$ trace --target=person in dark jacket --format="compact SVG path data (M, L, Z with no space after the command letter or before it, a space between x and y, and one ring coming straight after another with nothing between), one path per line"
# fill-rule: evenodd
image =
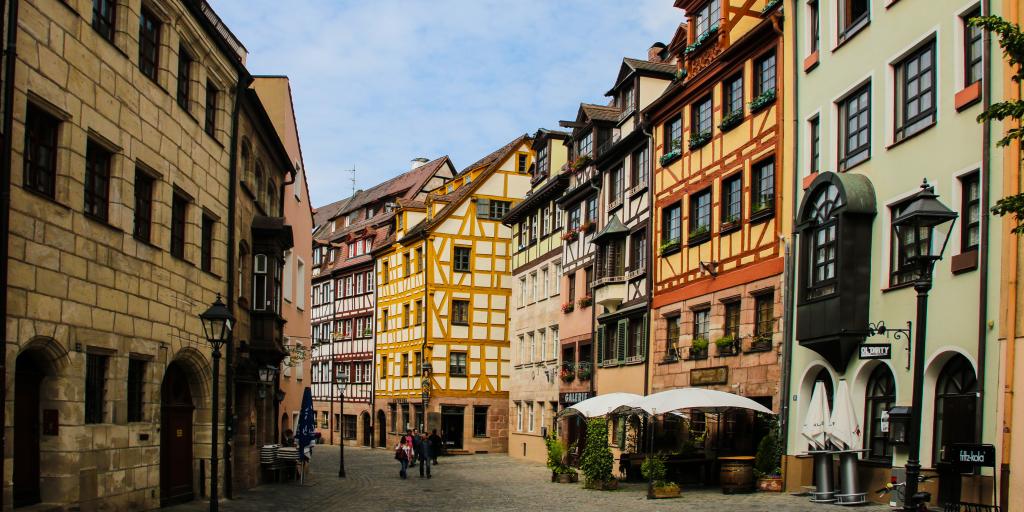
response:
M419 463L419 471L421 479L426 473L426 478L431 479L431 465L432 455L434 452L432 444L425 432L421 436L417 438L418 441L416 445L418 448L417 459Z
M437 465L437 458L443 447L442 441L441 437L437 434L437 430L435 428L429 437L431 444L431 456L433 465Z

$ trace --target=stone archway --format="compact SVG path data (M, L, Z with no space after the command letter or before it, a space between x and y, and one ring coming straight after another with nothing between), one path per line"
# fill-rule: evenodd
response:
M190 501L194 498L193 473L193 416L196 408L188 381L187 372L182 363L174 361L166 369L161 388L160 478L161 506Z

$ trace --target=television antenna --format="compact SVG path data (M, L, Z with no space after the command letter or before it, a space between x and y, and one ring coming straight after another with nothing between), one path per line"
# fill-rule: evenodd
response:
M347 173L351 173L351 178L348 179L351 181L352 193L351 195L354 196L356 191L356 169L354 165L352 169L345 169L340 172Z

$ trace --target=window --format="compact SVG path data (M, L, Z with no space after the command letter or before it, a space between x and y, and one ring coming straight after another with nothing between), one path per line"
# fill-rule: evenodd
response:
M624 179L623 172L625 171L621 165L612 169L609 175L609 188L608 195L609 203L612 204L622 201Z
M813 211L812 218L814 225L811 235L810 275L808 277L808 298L816 298L831 294L836 291L837 237L838 218L836 210L841 204L838 188L831 184L819 193L813 201Z
M545 329L539 329L537 332L537 346L538 352L537 359L542 361L546 359L548 354L547 347L547 337Z
M85 400L85 424L95 424L104 422L104 405L106 378L109 356L98 354L88 353L87 358Z
M180 106L187 111L190 111L190 91L192 76L192 66L194 59L188 51L183 46L179 46L178 74L177 91L177 101Z
M204 128L207 133L212 136L215 136L217 108L218 90L213 83L208 81L206 88L205 124Z
M111 153L90 139L87 144L84 192L84 213L88 216L103 222L108 220Z
M809 41L810 52L813 53L818 51L820 46L820 13L818 0L809 0L807 4L808 8L808 18L810 26Z
M536 151L536 162L534 174L534 177L546 175L548 171L548 167L550 163L548 157L548 148L546 144Z
M389 404L390 420L390 428L391 432L397 432L397 404Z
M631 271L638 271L646 269L647 246L646 241L646 231L642 230L630 236L630 265L629 267Z
M487 437L488 406L473 406L473 433L474 437Z
M380 329L382 333L388 330L388 324L389 308L386 307L381 310L381 325Z
M680 335L680 314L675 314L665 317L666 327L666 347L670 355L677 355Z
M535 405L532 401L527 404L528 416L528 432L533 432L535 425Z
M143 7L140 14L139 53L139 68L144 75L155 81L157 78L157 71L159 68L159 57L160 35L161 24L157 19L150 11Z
M551 338L551 348L550 359L557 359L558 352L560 344L559 335L559 328L556 326L550 326Z
M755 97L770 91L775 91L776 87L776 55L773 51L754 62L754 88L753 92Z
M626 356L629 360L634 361L643 356L645 351L644 344L646 340L646 316L629 319L628 324L629 333L628 336L628 343Z
M412 316L411 305L408 303L403 304L403 315L402 319L404 327L408 327L412 325Z
M865 422L867 429L867 435L865 439L866 458L887 462L891 461L893 450L889 442L889 435L882 427L888 412L893 406L895 402L895 386L893 374L886 364L879 364L869 377L865 398Z
M681 205L677 203L662 209L662 244L677 242L681 239Z
M397 376L405 377L409 375L409 355L406 353L402 353L400 360L400 369Z
M389 264L387 261L383 261L381 271L381 280L382 284L387 284L389 281Z
M60 122L55 118L34 105L29 104L26 111L25 132L24 167L24 174L23 187L50 198L55 198L56 156L58 129Z
M751 213L757 213L767 211L772 211L774 207L775 191L774 159L770 158L754 165L752 171L752 204Z
M381 367L380 378L383 379L387 378L388 374L388 359L387 355L381 355ZM392 430L394 430L394 421L392 421Z
M116 0L93 0L93 14L92 27L105 39L113 43L116 24Z
M189 200L179 193L174 193L172 203L171 236L170 251L172 255L180 259L184 259L185 255L184 251L186 238L186 214Z
M517 164L516 168L518 173L527 173L527 167L528 155L521 153L517 154Z
M936 117L935 92L935 43L933 39L895 65L896 79L896 110L895 114L896 124L895 139L900 140L916 133L934 124Z
M469 321L469 300L452 300L452 324L459 325L468 325Z
M669 120L664 126L663 131L664 135L663 148L663 154L669 153L680 148L682 136L682 121L680 116L676 116Z
M577 146L577 156L591 156L592 150L593 136L593 132L586 132L579 140Z
M424 321L424 317L423 300L421 299L415 301L415 305L416 325L422 325Z
M733 226L737 225L742 216L742 171L723 181L722 189L721 216L721 223L723 227Z
M519 279L519 299L518 303L519 307L524 307L527 303L527 294L528 290L527 283L527 279L525 275Z
M536 337L534 332L530 332L527 336L528 341L526 358L523 363L533 363L536 359Z
M143 402L144 404L144 386L146 363L144 360L130 357L129 362L127 380L127 422L138 422L143 421L144 417Z
M417 247L415 250L415 260L416 264L417 272L421 272L424 270L424 266L423 251L421 247ZM367 248L366 246L367 252L369 249L369 244L370 240L368 239L366 242Z
M710 233L711 215L711 189L708 189L691 195L689 204L690 208L689 225L689 238L692 239L706 235Z
M136 169L134 195L135 202L133 235L138 239L145 242L150 242L152 221L152 205L154 182L156 180L142 170Z
M215 219L205 214L202 216L201 237L201 269L208 272L212 272L213 234L215 223Z
M598 198L595 196L586 199L586 215L585 220L592 223L597 221L598 217L597 208Z
M774 294L770 292L755 296L755 313L754 340L771 340L774 333Z
M582 204L570 208L569 213L569 219L568 228L571 230L577 229L581 224L581 218Z
M511 207L511 203L508 201L485 199L477 199L476 202L477 217L482 219L501 220L507 214Z
M357 421L357 415L343 415L343 438L349 440L356 439ZM336 413L336 420L338 415Z
M646 146L640 150L633 153L631 160L632 168L630 184L631 188L641 186L647 183L648 178L649 156L647 147Z
M454 247L453 252L453 261L454 271L459 272L471 272L471 248L467 247Z
M618 98L618 105L623 112L627 112L632 111L635 107L635 98L633 86L631 85L623 89Z
M726 81L723 85L723 92L724 96L723 101L723 118L735 115L743 116L743 75L739 74Z
M911 283L919 277L919 269L915 259L918 254L926 253L931 242L929 235L928 228L920 228L920 246L915 246L913 234L905 231L903 236L898 235L895 229L891 227L890 260L890 286ZM905 202L890 208L891 216L890 222L901 214L909 203Z
M870 84L866 84L839 102L839 167L841 171L848 169L870 158Z
M403 254L403 276L407 277L411 275L411 257L408 252Z
M712 131L712 97L709 95L691 106L691 130L690 135L691 139L710 135Z
M695 23L696 31L696 35L695 39L700 37L709 31L717 27L720 20L720 5L719 0L711 0L697 10Z
M961 230L961 252L965 252L978 249L980 237L980 185L978 172L974 172L961 178L961 213L963 217L963 224Z
M521 402L516 402L517 427L517 431L523 431L523 406Z
M257 310L266 310L278 312L281 293L281 268L277 260L265 254L253 254L253 294L252 309ZM330 288L325 286L320 289L327 293L320 299L326 303L330 293Z
M584 269L585 289L587 298L593 296L592 290L593 284L593 266L589 266Z
M980 8L976 8L971 11L962 17L964 36L964 85L965 87L981 80L983 75L982 56L983 58L983 30L979 27L974 27L967 24L970 19L981 15Z
M731 337L735 340L739 340L740 315L741 307L741 301L738 300L735 300L724 303L724 312L723 335L729 337Z
M530 282L529 294L529 298L531 302L535 301L539 299L538 290L538 281L536 272L531 272L529 276Z
M709 326L710 308L704 308L693 311L693 328L692 339L698 339L709 340Z
M568 295L568 302L570 305L575 301L576 291L576 274L577 273L573 272L567 275L568 283L567 281Z
M818 116L814 116L809 122L810 148L810 172L815 173L820 172L820 120Z
M851 36L857 31L868 23L870 16L870 0L838 0L839 21L839 39L843 40Z
M546 266L542 269L540 278L541 284L541 298L546 298L550 296L549 289L550 272L548 267Z
M413 353L413 376L421 376L423 367L422 356L421 352L417 351Z
M411 428L410 424L409 404L401 404L401 420L403 429L407 429Z
M449 362L449 375L456 377L464 377L467 375L466 366L466 352L451 352Z

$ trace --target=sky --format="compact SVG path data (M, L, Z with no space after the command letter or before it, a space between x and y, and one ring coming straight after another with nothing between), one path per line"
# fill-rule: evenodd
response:
M408 170L412 158L449 156L459 170L522 134L541 128L558 129L558 120L574 120L580 102L607 103L604 93L613 85L623 57L646 58L648 48L657 40L667 44L684 16L669 0L376 0L210 0L213 7L249 51L247 66L252 73L289 76L313 208L352 195L351 169L356 169L356 189L365 189Z

